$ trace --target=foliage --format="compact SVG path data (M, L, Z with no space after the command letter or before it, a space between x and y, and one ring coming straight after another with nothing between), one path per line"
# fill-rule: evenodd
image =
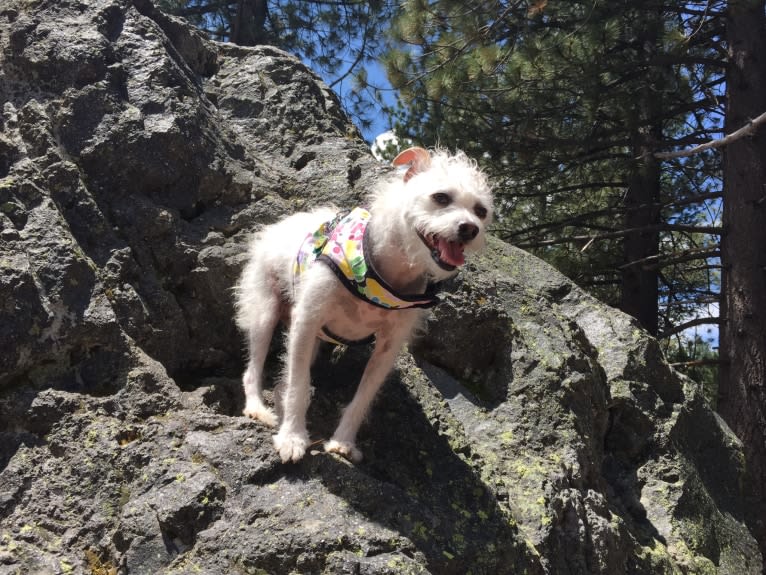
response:
M720 130L722 72L720 2L662 3L657 0L593 2L479 0L468 4L454 0L408 0L394 21L392 47L385 58L389 77L403 97L396 111L399 133L429 146L441 142L467 150L493 173L502 209L496 231L506 239L535 252L605 301L619 306L623 294L625 270L632 265L653 272L659 285L659 334L668 336L696 317L709 299L718 297L717 255L720 158L715 152L681 160L653 161L651 151L700 142ZM626 260L625 238L633 234L657 245L645 260ZM637 189L646 193L631 202L628 197ZM640 221L641 230L630 230L630 221ZM652 177L658 192L651 196Z
M382 47L381 27L390 19L393 6L392 0L157 0L158 6L165 11L184 17L208 33L212 39L231 42L241 45L275 45L298 56L342 95L347 110L362 128L369 126L372 115L378 112L377 101L381 95L367 82L367 66L375 60Z
M678 334L663 340L663 350L670 364L683 373L700 384L705 397L712 407L716 407L718 391L718 378L719 366L717 349L713 347L712 342L696 334L692 337L682 337Z

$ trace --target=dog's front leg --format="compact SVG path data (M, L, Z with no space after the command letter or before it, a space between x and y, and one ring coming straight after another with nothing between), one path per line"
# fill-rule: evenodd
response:
M325 445L325 451L338 453L356 463L362 460L362 453L355 445L355 439L359 428L366 415L370 405L391 369L402 346L410 334L415 317L396 323L400 324L390 329L382 330L376 334L376 341L374 350L367 364L357 390L352 400L345 409L338 427L330 440ZM395 312L404 314L408 312Z
M258 306L260 313L254 317L248 329L249 357L248 365L243 377L243 386L246 402L243 414L247 416L260 421L271 427L277 426L277 415L265 405L262 395L262 389L264 365L268 351L273 332L279 320L280 306L277 296L270 290L263 290Z

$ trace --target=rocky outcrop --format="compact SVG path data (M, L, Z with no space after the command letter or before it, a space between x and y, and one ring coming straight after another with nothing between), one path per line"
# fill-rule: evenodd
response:
M147 0L5 0L0 7L0 405L0 573L514 573L703 573L760 574L762 558L742 519L742 453L738 442L705 403L696 385L668 368L655 343L627 317L593 299L537 259L497 241L449 286L422 339L402 359L358 438L367 458L357 467L316 449L298 465L281 465L271 446L269 430L241 416L242 343L233 323L231 288L241 267L248 233L301 207L328 202L349 206L360 200L381 172L329 89L298 61L273 47L248 49L208 42L193 29L159 12ZM365 351L325 349L314 370L315 397L310 413L310 430L317 441L329 435L365 361Z

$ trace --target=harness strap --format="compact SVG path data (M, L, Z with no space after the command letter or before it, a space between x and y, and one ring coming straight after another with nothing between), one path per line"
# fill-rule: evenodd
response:
M366 209L357 208L338 220L333 220L334 225L328 231L328 238L319 251L317 259L330 267L341 282L353 295L366 302L381 308L393 310L416 308L429 308L440 302L436 292L437 284L429 284L423 294L400 294L378 274L374 267L368 235L370 214Z
M438 283L429 283L422 294L399 294L377 273L372 264L370 242L366 240L369 227L370 212L362 208L357 208L351 211L339 212L332 220L325 222L315 231L307 235L300 249L294 265L294 288L298 284L300 275L312 265L314 261L320 261L331 269L342 284L352 295L374 306L393 311L414 308L431 308L440 301L437 295ZM333 333L324 325L320 334L321 338L332 343L347 345L362 345L373 342L375 333L361 340L349 340Z
M360 340L350 340L342 337L332 332L326 325L321 328L321 339L333 344L351 346L359 346L371 344L375 341L375 335L374 333Z

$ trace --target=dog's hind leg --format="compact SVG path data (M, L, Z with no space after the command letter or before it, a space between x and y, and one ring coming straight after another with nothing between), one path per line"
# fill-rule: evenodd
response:
M309 444L309 440L306 425L306 415L310 401L310 368L315 356L318 342L317 335L324 322L323 311L321 307L322 295L326 293L327 283L315 273L313 281L305 281L298 302L294 305L288 334L285 383L281 397L282 417L279 431L273 438L275 447L283 462L301 460ZM322 269L321 273L331 282L335 281L329 269Z
M278 295L272 290L267 287L259 292L257 302L250 311L247 330L249 353L249 360L246 370L243 375L243 386L246 401L243 414L273 427L277 425L277 417L272 409L265 405L262 394L264 365L274 330L280 318L280 303Z

